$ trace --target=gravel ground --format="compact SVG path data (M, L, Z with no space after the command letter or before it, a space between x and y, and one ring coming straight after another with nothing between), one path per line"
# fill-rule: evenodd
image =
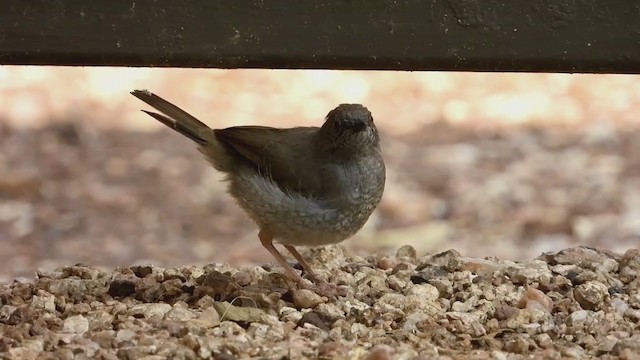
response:
M162 269L152 266L123 267L107 272L88 266L78 265L40 273L34 282L17 281L0 288L0 351L9 359L242 359L246 358L285 359L315 358L326 359L468 359L573 358L638 359L640 351L640 251L631 250L622 255L585 247L570 248L560 252L544 254L535 260L524 262L462 257L454 250L418 258L412 246L402 246L394 257L374 256L364 258L346 255L342 247L330 247L307 254L322 269L321 274L331 282L345 287L346 296L330 299L292 286L278 269L263 267L234 268L223 264Z

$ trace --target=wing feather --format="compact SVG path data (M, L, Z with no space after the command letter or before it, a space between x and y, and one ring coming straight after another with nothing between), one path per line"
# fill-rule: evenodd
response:
M217 139L231 148L247 161L256 166L259 172L273 179L283 190L295 192L311 196L319 187L317 177L313 171L314 166L308 160L313 159L312 152L315 151L311 142L318 128L312 127L302 127L282 129L260 126L239 126L224 129L214 130Z

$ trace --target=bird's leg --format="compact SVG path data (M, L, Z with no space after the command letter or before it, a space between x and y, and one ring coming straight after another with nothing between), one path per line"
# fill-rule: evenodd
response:
M315 281L319 279L311 267L303 257L297 250L294 246L288 245L283 245L293 256L299 263L308 275Z
M319 283L317 284L310 284L303 279L288 263L273 245L273 235L269 232L261 229L259 233L259 238L262 244L293 279L303 288L311 290L316 292L331 299L335 299L336 295L345 296L346 290L322 280L318 280L315 274L311 269L309 265L297 250L291 246L285 246L300 263L311 276L315 277Z
M262 244L272 255L277 261L285 270L289 275L292 278L302 286L307 288L308 286L304 279L296 272L293 269L284 258L273 245L273 235L269 232L264 230L260 230L258 236Z
M289 245L283 245L294 257L300 264L307 273L309 277L313 280L315 287L310 289L315 291L324 296L331 298L335 298L336 295L342 296L346 296L346 290L334 284L328 282L319 278L299 252L293 246Z

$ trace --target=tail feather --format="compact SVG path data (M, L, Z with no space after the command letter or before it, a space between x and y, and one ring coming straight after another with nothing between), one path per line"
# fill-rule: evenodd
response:
M158 96L146 90L135 90L130 93L162 113L160 114L142 110L146 113L167 126L177 131L202 146L203 146L215 139L215 135L212 129L187 112Z
M144 110L141 110L145 113L151 116L168 127L177 131L188 138L202 146L207 144L207 141L192 132L187 128L181 125L181 123L173 120L170 118L164 115Z
M223 145L217 139L213 130L203 123L185 111L154 94L146 90L135 90L130 93L154 108L161 113L157 113L144 110L142 111L146 113L168 127L187 137L199 145L198 149L212 166L221 171L228 172L233 168L234 162Z

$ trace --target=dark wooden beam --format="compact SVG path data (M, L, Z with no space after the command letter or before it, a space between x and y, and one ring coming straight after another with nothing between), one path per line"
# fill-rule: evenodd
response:
M628 0L413 0L137 0L4 0L0 6L0 64L155 66L239 68L321 68L344 69L524 71L640 73L640 2Z

